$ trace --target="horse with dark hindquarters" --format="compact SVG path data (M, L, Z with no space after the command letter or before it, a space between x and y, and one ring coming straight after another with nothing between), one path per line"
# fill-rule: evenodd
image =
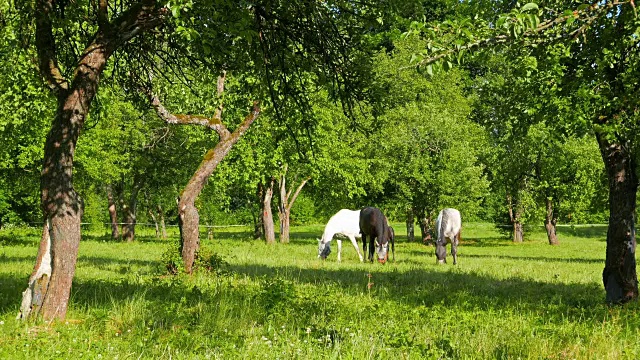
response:
M367 207L361 210L359 223L362 236L364 253L367 254L367 237L369 237L368 261L373 262L374 253L374 249L377 254L378 262L384 264L388 259L389 244L391 243L391 248L394 262L395 260L395 235L393 230L388 224L387 218L383 214L378 208L371 207Z
M451 208L447 208L440 211L436 221L436 229L437 233L436 248L435 252L438 263L442 264L446 262L446 251L447 237L451 242L451 253L453 257L453 264L457 265L457 247L460 241L461 227L461 218L460 213L458 210Z

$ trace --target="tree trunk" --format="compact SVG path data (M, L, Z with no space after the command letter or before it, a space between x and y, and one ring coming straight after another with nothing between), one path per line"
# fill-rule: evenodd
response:
M549 197L546 198L546 209L545 226L547 234L549 245L558 245L559 243L556 232L556 228L557 218L554 208L552 199Z
M159 216L160 221L161 233L162 239L166 239L167 237L167 233L165 221L164 217L164 213L162 208L161 205L158 205L157 208Z
M82 203L73 186L73 160L79 135L97 90L101 75L111 54L135 36L159 25L162 21L162 14L166 11L152 2L145 2L131 7L109 23L103 15L97 32L93 35L79 58L71 81L66 80L58 64L52 20L55 15L54 0L38 0L35 4L35 44L38 56L38 64L41 74L58 100L56 114L45 142L41 180L41 201L44 217L43 233L33 273L30 277L28 287L24 292L19 319L41 314L45 320L65 319L81 236ZM106 15L106 6L101 6L101 13Z
M280 235L280 243L289 243L290 239L290 210L285 209L283 213L281 214L280 223L281 230Z
M127 242L131 242L135 240L135 228L137 220L137 213L138 193L142 186L141 175L136 174L133 181L134 181L131 195L128 203L123 204L122 208L125 215L122 234L123 240L126 240Z
M427 217L426 212L422 212L420 217L419 220L419 224L421 232L422 242L424 244L428 244L430 245L434 243L431 233L430 228L431 230L432 217L430 213Z
M406 220L407 236L407 241L409 242L413 242L415 241L414 228L414 222L415 220L414 211L413 207L408 207L407 210L406 214L407 216Z
M150 208L148 212L154 224L155 230L155 236L156 238L160 238L159 225L157 219L155 215L151 209Z
M257 194L259 206L259 210L257 216L254 215L254 228L253 239L264 239L264 227L263 208L264 204L263 200L264 196L264 186L261 181L258 185Z
M280 196L279 209L280 231L280 243L289 243L290 239L290 216L292 207L294 204L302 189L310 178L307 178L300 183L292 195L293 186L287 192L286 188L286 178L288 167L288 165L285 165L280 180Z
M512 241L516 243L522 243L524 236L523 225L520 220L521 214L517 204L514 206L513 201L511 195L507 195L508 210L511 223L513 228L512 231L513 239Z
M119 233L117 215L116 204L114 199L112 186L108 184L107 189L108 209L110 218L111 230L111 239L115 240L119 239Z
M523 241L523 225L521 222L517 221L513 223L513 242L520 243L524 242Z
M198 168L185 187L181 194L178 205L178 212L182 246L181 251L186 273L192 273L196 255L199 248L199 215L195 206L195 202L210 176L224 158L239 139L249 128L261 112L256 101L254 103L251 111L231 134L223 123L222 119L223 103L219 104L213 117L209 118L196 115L172 115L162 104L159 98L148 89L139 89L147 95L158 116L168 124L193 125L200 125L216 131L219 137L219 141L213 149L208 150ZM218 77L217 90L218 98L223 94L226 75L225 71Z
M603 271L603 282L606 292L606 301L610 303L624 303L638 297L638 286L636 270L635 249L636 249L635 226L636 195L638 184L635 161L627 146L610 141L601 134L597 134L598 143L608 176L609 186L609 204L610 214L607 239L605 267Z
M271 200L272 202L274 184L275 180L272 178L269 186L265 189L263 202L262 206L263 210L262 217L263 215L264 230L265 240L267 244L271 244L275 243L275 232L274 225L273 216L271 208Z

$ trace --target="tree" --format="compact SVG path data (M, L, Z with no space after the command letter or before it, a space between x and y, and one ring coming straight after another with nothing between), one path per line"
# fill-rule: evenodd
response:
M542 48L553 48L556 44L565 50L560 56L554 56L553 61L560 65L549 83L569 104L578 104L578 107L566 108L552 101L550 105L558 109L557 114L572 114L563 119L556 117L546 120L564 130L594 131L609 181L609 223L605 267L603 271L603 282L608 303L623 303L638 298L638 291L635 252L635 216L638 181L636 164L637 120L636 116L638 85L637 65L639 59L636 49L639 40L635 32L638 20L634 3L625 1L604 1L571 9L563 2L551 3L548 8L541 9L535 4L528 4L492 20L493 26L486 26L488 22L453 22L426 30L434 41L428 45L433 51L418 62L431 72L435 63L448 67L466 51L501 44ZM453 39L460 41L455 47L441 44ZM450 50L440 51L443 47Z

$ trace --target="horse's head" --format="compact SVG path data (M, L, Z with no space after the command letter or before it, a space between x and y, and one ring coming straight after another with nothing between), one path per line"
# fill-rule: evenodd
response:
M389 241L379 241L381 242L376 241L376 251L378 258L378 262L382 264L385 264L388 259L389 243Z
M324 242L320 239L318 239L318 258L322 258L323 260L327 258L331 252L330 246L329 242Z
M441 243L440 241L436 241L436 247L435 252L438 264L442 264L446 263L446 248L445 244Z

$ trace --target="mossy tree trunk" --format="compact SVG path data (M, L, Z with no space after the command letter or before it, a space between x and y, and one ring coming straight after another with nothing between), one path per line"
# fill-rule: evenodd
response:
M194 203L204 187L209 177L239 139L249 128L258 116L260 112L257 102L254 102L251 112L245 118L232 134L222 122L222 103L218 108L212 118L194 115L173 115L162 105L158 97L154 95L147 89L142 89L148 95L152 105L159 117L169 124L188 125L186 124L204 126L217 132L219 136L219 141L213 149L208 150L198 168L183 190L178 203L178 212L182 246L181 253L186 273L192 273L196 255L199 248L199 213ZM218 97L224 90L224 84L226 75L223 71L218 80Z

